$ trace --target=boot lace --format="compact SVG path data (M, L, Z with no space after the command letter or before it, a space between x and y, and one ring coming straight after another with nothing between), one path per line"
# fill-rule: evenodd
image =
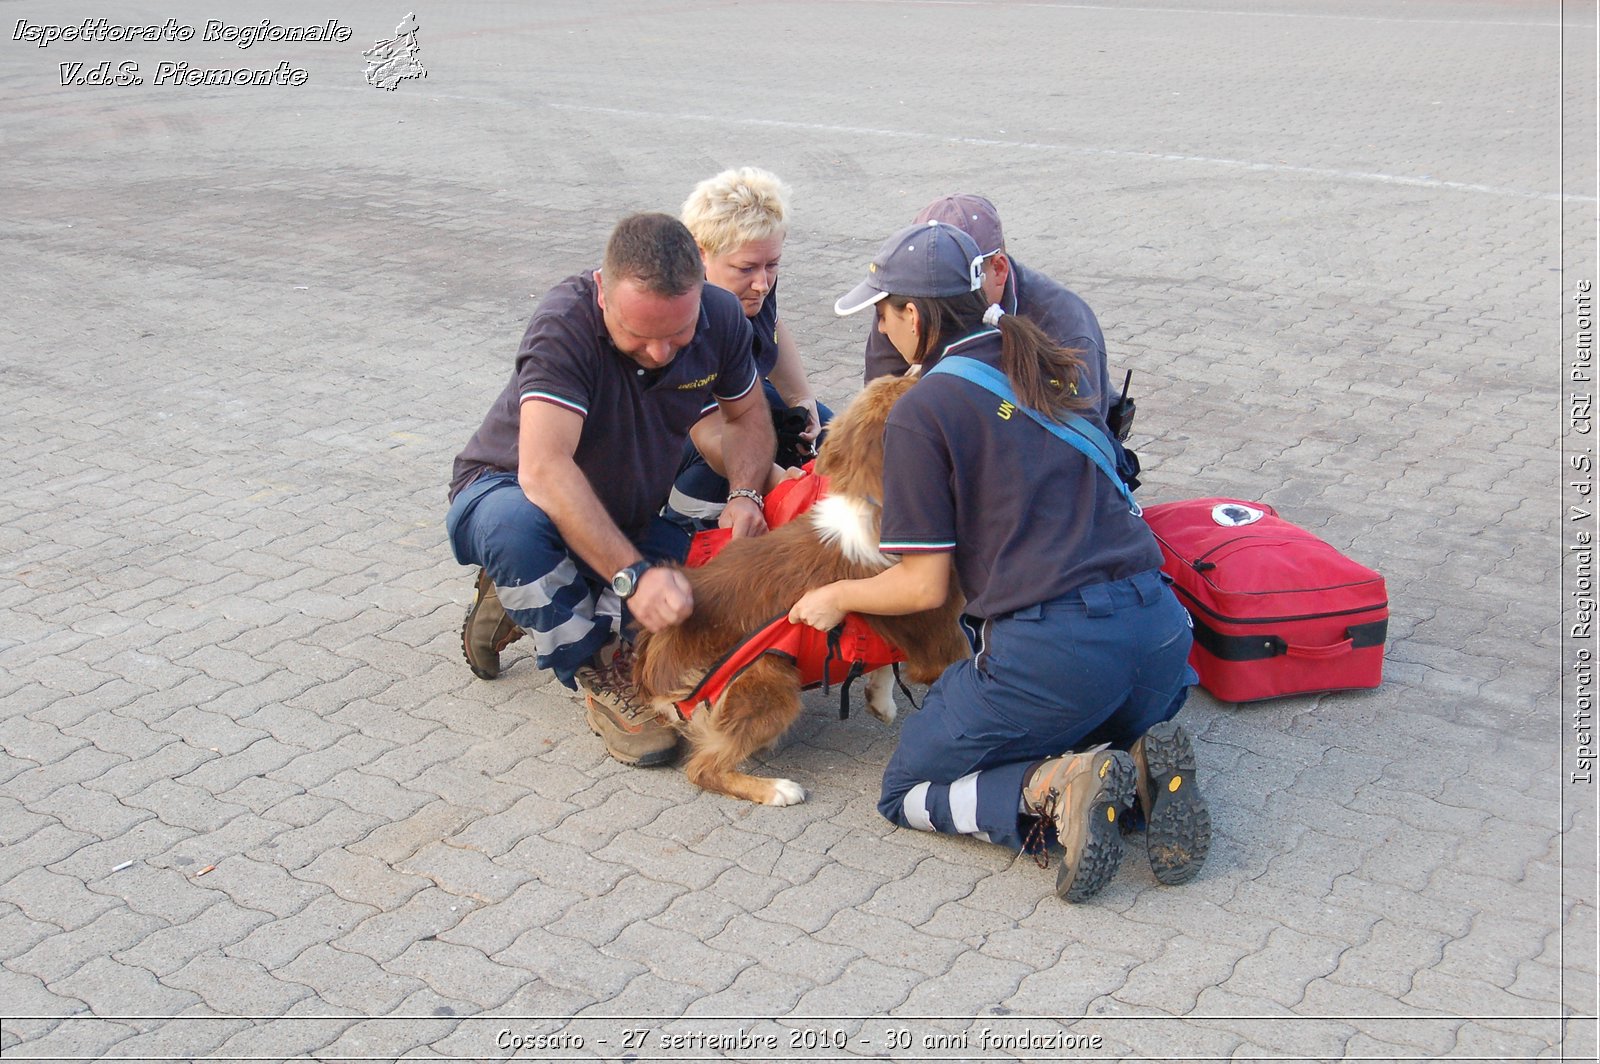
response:
M655 712L641 698L633 680L633 669L634 655L632 645L624 641L618 648L611 661L594 670L596 694L604 694L617 709L620 715L631 722L655 717Z

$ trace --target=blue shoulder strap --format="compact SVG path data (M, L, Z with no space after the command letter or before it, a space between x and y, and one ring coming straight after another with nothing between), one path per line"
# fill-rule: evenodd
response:
M966 356L946 355L927 374L948 373L983 387L1024 413L1052 434L1084 454L1111 482L1128 504L1133 515L1142 516L1142 510L1117 472L1115 454L1105 434L1085 418L1070 412L1065 414L1064 423L1053 422L1035 410L1020 403L1006 376L991 366Z

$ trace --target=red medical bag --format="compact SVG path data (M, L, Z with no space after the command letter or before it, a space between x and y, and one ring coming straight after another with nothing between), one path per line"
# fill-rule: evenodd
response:
M1221 498L1203 498L1150 506L1143 512L1163 551L1163 570L1172 578L1179 599L1192 615L1195 641L1190 660L1206 690L1223 701L1244 702L1284 695L1379 686L1389 610L1382 575L1352 560L1311 533L1280 518L1268 504Z

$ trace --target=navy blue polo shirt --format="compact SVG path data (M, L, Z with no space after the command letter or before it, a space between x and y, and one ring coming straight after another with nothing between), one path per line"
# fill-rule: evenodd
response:
M628 537L638 539L666 501L690 427L716 406L718 400L731 401L746 395L758 382L752 355L751 328L736 297L708 283L702 289L700 312L694 337L663 370L647 371L615 348L605 327L592 271L568 277L547 294L536 310L521 343L511 378L465 449L455 458L450 498L486 470L517 472L520 409L524 400L546 401L579 414L584 420L574 459L610 516Z
M778 356L776 327L778 319L777 296L777 287L775 282L759 311L748 319L753 329L752 352L759 376L764 380L769 377L775 366Z
M1146 523L1134 515L1112 482L1082 454L975 383L939 373L918 382L892 407L885 435L884 497L879 548L885 553L952 552L968 614L988 619L1059 597L1079 587L1120 579L1161 565L1162 555ZM940 356L959 353L999 369L1001 345L998 330L987 328L946 347Z
M1059 346L1080 351L1085 371L1079 383L1080 394L1095 395L1095 410L1103 422L1114 400L1108 374L1105 341L1097 318L1083 299L1045 275L1029 269L1012 259L1012 273L999 303L1007 313L1019 313L1037 325ZM869 334L865 351L865 382L878 377L903 375L907 368L905 360L874 326Z

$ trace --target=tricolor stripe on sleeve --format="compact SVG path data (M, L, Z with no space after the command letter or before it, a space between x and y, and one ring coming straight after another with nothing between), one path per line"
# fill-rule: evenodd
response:
M529 400L540 400L574 412L586 418L589 410L584 406L565 397L544 391L531 390L521 393L519 402L525 402Z
M879 548L882 553L891 554L952 552L956 545L955 540L929 541L899 541L881 540Z

